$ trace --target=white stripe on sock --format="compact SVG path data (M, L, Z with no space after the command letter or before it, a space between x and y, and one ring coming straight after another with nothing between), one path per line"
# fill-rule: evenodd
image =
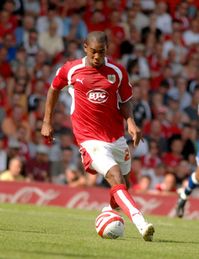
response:
M140 230L141 228L146 225L146 222L143 216L139 210L132 205L128 199L127 199L122 190L118 190L117 193L119 197L124 203L128 208L130 212L132 219L133 222L140 232Z
M193 172L192 176L191 174L191 178L194 184L199 184L199 183L196 178L196 172Z
M128 208L131 213L131 215L137 213L139 213L139 210L132 205L131 202L127 199L122 190L118 190L117 193L119 197L124 203Z

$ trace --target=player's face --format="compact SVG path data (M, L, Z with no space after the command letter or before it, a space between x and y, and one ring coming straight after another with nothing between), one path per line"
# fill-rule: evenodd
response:
M98 68L104 64L104 60L106 53L107 49L107 45L104 43L100 43L96 41L91 41L93 42L85 43L84 45L84 49L87 55L87 65Z

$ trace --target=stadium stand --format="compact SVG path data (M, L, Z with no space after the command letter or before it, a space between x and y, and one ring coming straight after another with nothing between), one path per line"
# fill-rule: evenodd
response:
M107 185L98 177L92 180L85 176L82 167L81 160L72 131L70 116L70 108L71 100L66 88L62 93L58 102L53 120L53 125L55 132L55 141L50 147L41 136L40 132L47 90L58 67L67 61L82 57L84 54L80 44L90 30L106 30L110 43L108 54L126 67L133 86L134 96L134 114L136 121L143 131L145 143L133 150L128 134L125 134L134 158L132 165L132 173L137 172L132 178L132 182L137 190L141 191L144 182L143 191L158 190L164 191L163 187L169 178L173 180L165 191L175 191L180 187L186 185L188 177L196 166L194 158L199 149L199 122L197 114L199 95L199 8L198 0L186 0L164 1L158 0L101 0L93 1L75 0L43 0L39 1L23 0L1 0L0 5L0 154L0 167L1 173L7 169L10 159L16 156L20 156L23 162L22 176L30 181L44 181L65 184L69 175L69 169L76 168L81 185ZM139 168L134 168L135 162L139 163Z

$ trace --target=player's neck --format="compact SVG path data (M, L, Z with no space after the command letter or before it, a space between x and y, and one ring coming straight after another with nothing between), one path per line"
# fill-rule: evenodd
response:
M102 64L100 66L96 67L91 64L88 60L87 55L85 58L85 65L91 67L95 69L99 69L105 65L105 58Z

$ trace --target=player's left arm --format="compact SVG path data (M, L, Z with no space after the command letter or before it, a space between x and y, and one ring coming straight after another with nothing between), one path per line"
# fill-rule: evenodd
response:
M121 67L122 74L122 78L119 90L120 100L120 111L127 123L128 131L132 138L134 146L137 146L141 140L143 141L142 133L139 127L136 125L133 114L132 92L132 87L129 81L127 72L125 71L123 67Z
M134 146L136 147L139 143L141 139L143 142L142 133L140 129L136 124L134 119L133 116L132 109L133 111L132 104L132 99L131 99L126 102L120 104L120 110L127 123L128 129L128 131L132 138Z

